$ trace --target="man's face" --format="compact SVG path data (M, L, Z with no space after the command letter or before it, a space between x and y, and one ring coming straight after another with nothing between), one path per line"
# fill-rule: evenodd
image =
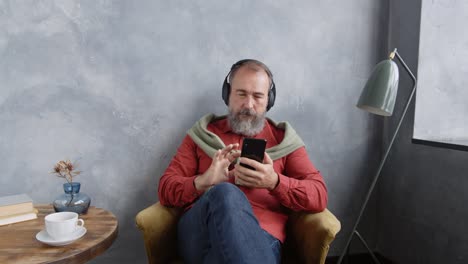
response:
M238 70L231 81L231 91L229 99L229 122L234 132L248 136L252 136L263 130L264 121L268 99L268 93L270 86L270 79L264 70L256 71L244 66L239 69Z

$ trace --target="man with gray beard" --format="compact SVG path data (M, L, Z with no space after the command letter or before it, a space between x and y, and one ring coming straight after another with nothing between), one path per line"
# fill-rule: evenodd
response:
M235 63L225 78L222 89L222 97L229 109L228 116L217 116L210 114L203 117L190 129L165 172L161 178L158 191L161 205L184 208L184 213L178 223L178 234L179 252L186 263L279 263L281 259L281 248L286 236L285 227L290 211L319 212L325 210L327 203L327 191L322 176L309 159L303 143L292 127L286 122L277 123L265 117L266 113L274 104L276 97L276 89L272 74L268 67L260 61L249 59ZM263 162L240 156L239 146L245 137L265 139L268 144ZM247 168L239 165L240 161L254 169Z

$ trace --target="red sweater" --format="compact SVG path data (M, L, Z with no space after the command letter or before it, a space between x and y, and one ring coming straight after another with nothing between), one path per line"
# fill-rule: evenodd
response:
M327 192L325 184L321 175L311 162L304 147L301 147L290 154L274 161L274 168L279 177L279 184L272 192L265 189L252 189L240 186L239 187L245 194L252 205L253 211L259 222L261 227L281 241L285 241L285 226L290 210L316 212L323 211L327 204ZM160 180L158 192L160 203L165 206L179 207L187 209L193 204L202 193L196 190L193 183L196 176L204 173L210 166L212 159L187 135L178 149L176 154ZM212 122L208 125L207 129L219 136L226 145L236 143L241 146L243 136L233 133L230 129L226 118ZM284 131L265 121L265 128L254 138L262 138L267 140L267 148L277 145L284 139Z

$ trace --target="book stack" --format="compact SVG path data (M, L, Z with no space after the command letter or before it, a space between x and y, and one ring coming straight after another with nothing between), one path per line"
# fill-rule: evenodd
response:
M17 195L6 196L0 197L0 226L29 220L37 218L37 210L33 207L33 203L31 198L26 194L19 194Z

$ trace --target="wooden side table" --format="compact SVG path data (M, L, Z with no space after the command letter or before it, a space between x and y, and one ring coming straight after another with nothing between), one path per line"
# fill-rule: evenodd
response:
M83 237L71 244L58 247L50 246L42 243L36 239L36 234L45 228L44 219L45 215L55 212L52 205L35 205L34 207L39 211L37 219L4 226L0 226L0 263L84 263L101 254L110 247L116 238L118 233L118 220L112 213L103 209L91 206L86 214L79 216L84 220L87 231Z

